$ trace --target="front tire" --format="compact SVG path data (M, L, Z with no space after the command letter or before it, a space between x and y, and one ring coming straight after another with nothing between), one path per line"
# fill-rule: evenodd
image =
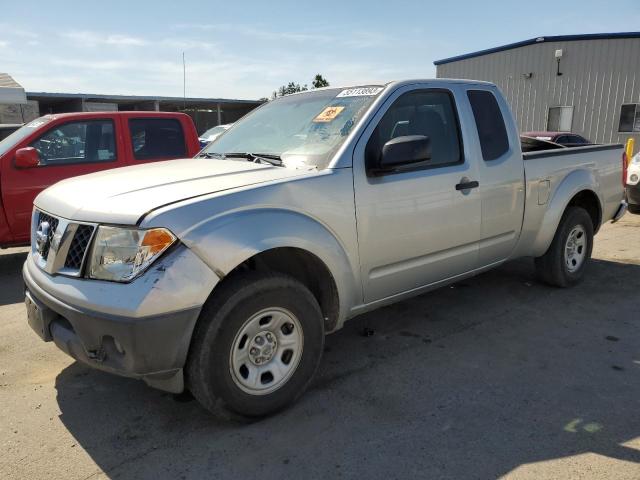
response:
M228 409L245 416L255 417L271 414L294 402L304 391L313 377L321 359L324 342L324 326L322 313L316 299L304 285L292 278L282 274L253 272L228 279L205 304L195 331L187 364L187 385L195 397L205 408L216 413L221 402Z
M585 209L578 207L568 207L561 220L551 245L544 255L535 259L536 273L539 279L551 285L559 287L567 287L575 285L581 281L586 267L591 256L593 245L593 226L591 218Z

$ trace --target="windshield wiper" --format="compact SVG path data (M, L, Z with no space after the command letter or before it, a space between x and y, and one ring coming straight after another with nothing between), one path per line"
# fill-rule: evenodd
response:
M202 153L198 154L198 158L212 158L223 159L224 157L224 155L219 153L213 152L200 152Z
M244 153L236 152L231 153L225 153L223 158L244 158L250 161L257 163L265 163L276 166L284 166L282 159L279 155L264 153L258 153L242 152Z

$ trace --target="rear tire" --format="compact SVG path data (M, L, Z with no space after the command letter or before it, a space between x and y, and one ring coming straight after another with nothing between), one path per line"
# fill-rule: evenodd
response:
M575 285L581 281L586 267L591 257L593 245L593 225L590 215L581 207L568 207L561 220L551 245L544 255L535 259L536 274L539 279L548 284L559 287L567 287Z
M303 393L313 377L321 359L324 343L324 321L318 302L308 289L295 279L282 274L254 272L227 279L204 305L194 334L186 368L187 386L199 402L212 413L219 413L220 405L244 416L257 417L272 414L292 403Z

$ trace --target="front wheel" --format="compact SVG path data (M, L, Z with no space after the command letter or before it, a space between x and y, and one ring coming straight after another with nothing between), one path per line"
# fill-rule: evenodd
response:
M320 362L324 341L323 317L316 299L305 286L289 276L270 273L251 273L227 280L205 305L195 331L187 367L187 384L196 399L214 413L220 401L229 409L246 416L261 416L276 412L291 403L301 395L312 378Z
M536 272L539 279L553 286L564 287L572 286L582 280L586 266L591 256L593 245L593 225L590 215L581 207L569 207L564 213L550 247L544 255L535 259Z

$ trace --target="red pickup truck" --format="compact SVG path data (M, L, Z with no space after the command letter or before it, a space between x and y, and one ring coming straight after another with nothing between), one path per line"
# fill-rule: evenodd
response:
M63 179L103 170L149 162L194 156L200 150L197 132L191 119L187 114L167 112L101 112L97 113L68 113L43 116L25 125L0 142L0 248L28 244L30 239L30 223L33 201L42 190Z

